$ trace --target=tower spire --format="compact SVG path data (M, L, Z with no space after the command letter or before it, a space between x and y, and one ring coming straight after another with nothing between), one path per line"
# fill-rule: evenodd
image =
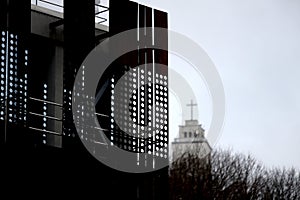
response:
M191 120L193 120L193 107L198 105L192 102L194 101L192 99L190 104L188 104L186 105L191 107Z

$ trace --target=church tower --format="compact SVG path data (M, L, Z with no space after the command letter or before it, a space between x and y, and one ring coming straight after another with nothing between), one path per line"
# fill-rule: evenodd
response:
M195 105L191 99L191 103L186 105L191 107L191 119L189 120L185 120L185 124L180 126L179 127L179 135L177 139L176 137L172 143L172 153L173 151L172 160L174 161L181 157L183 157L189 154L198 155L200 159L201 158L204 158L209 155L212 149L207 140L205 137L205 131L202 126L196 119L193 119L193 107L198 105L196 103Z

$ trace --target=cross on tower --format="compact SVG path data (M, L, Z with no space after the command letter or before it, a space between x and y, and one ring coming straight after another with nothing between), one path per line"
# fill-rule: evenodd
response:
M193 104L193 100L192 99L190 104L188 104L186 105L191 107L191 120L193 120L193 107L196 106L197 106L197 104Z

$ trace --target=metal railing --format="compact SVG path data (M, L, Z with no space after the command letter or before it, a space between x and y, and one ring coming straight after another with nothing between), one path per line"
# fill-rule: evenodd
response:
M108 17L109 7L101 4L95 3L95 23L98 24L103 24L108 22ZM38 6L43 7L60 12L63 12L64 5L62 0L61 3L57 3L56 1L46 0L32 0L31 3L32 4Z
M96 23L100 24L104 23L108 21L108 17L104 17L100 15L107 12L108 13L109 11L109 7L98 4L95 4L95 17ZM99 20L97 23L98 18ZM98 10L99 8L99 12ZM100 10L101 9L103 10Z
M57 107L61 109L63 108L63 105L58 103L47 100L40 99L31 97L29 99L32 101L36 102L40 102L45 104L47 105L51 105ZM33 116L44 118L51 120L53 120L62 123L63 120L60 118L59 118L52 116L47 115L33 112L30 111L29 113L32 117ZM61 133L49 130L46 130L46 128L43 129L31 126L27 127L32 130L33 130L46 133L49 134L62 136L62 131Z
M57 121L61 123L63 122L63 119L61 118L56 117L43 114L37 113L30 111L29 110L29 114L32 116L34 116L44 118L48 118L46 119ZM32 101L36 102L40 102L45 104L47 105L51 105L57 107L58 107L61 109L63 109L63 105L58 103L47 100L40 99L31 97L29 99ZM60 133L53 131L39 128L31 126L27 127L32 130L34 130L50 134L55 135L63 136L62 135L62 133ZM104 114L98 113L94 113L98 116L105 117L109 117L109 116ZM109 131L109 130L101 128L94 127L95 129L105 131Z
M50 5L61 8L65 7L64 6L60 4L55 3L50 1L40 0L35 0L35 5L38 6L39 6L39 4L40 2Z

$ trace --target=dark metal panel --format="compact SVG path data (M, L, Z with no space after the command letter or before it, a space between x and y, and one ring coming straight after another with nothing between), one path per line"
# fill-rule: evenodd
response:
M163 65L159 67L155 66L155 81L156 93L155 95L156 115L159 121L159 126L161 129L157 136L155 143L157 148L156 155L157 155L156 162L159 162L167 164L169 151L168 147L169 135L169 126L168 128L169 120L169 114L168 79L168 52L163 50L157 50L157 48L154 52L155 63L159 63ZM168 199L168 167L159 170L154 173L152 178L153 182L153 199ZM168 34L167 30L168 26L168 14L164 12L158 10L154 10L154 27L166 28L165 32L159 34L154 29L154 43L162 45L164 49L168 49Z
M167 52L152 49L152 43L153 35L152 31L146 31L145 27L151 27L155 26L167 28L167 14L152 10L151 8L141 5L131 2L110 1L110 31L114 34L130 29L135 28L139 29L139 34L121 44L126 46L126 42L136 42L137 47L137 51L129 53L116 60L110 67L104 79L108 80L108 85L106 95L101 99L102 105L113 101L114 111L109 113L109 116L126 116L130 113L131 119L122 118L121 123L127 124L127 130L123 131L114 123L107 135L113 144L127 151L139 153L148 153L143 156L138 156L136 161L141 168L147 168L151 169L155 168L155 163L160 162L168 163L168 96L167 91L168 81L167 72L168 56ZM136 199L167 199L167 189L168 173L167 168L161 170L145 174L138 174L137 176L122 174L124 181L120 178L117 179L119 183L125 187L128 195L132 195ZM117 93L113 93L114 87L108 87L115 84L131 67L131 71L127 76L127 80L121 85L125 92ZM167 49L167 33L166 31L161 39L157 38L154 42L165 42L163 43ZM136 124L153 127L153 129L145 129L138 133L135 127ZM145 139L134 137L124 132L128 131L134 134L132 135L149 136ZM129 186L125 183L128 178L135 181L136 184ZM163 69L153 64L154 61L166 65ZM126 111L122 105L129 104L130 109ZM109 124L113 117L110 117L104 122ZM134 70L134 68L139 65L144 65L144 67ZM155 132L154 126L163 130ZM130 102L125 101L128 97L130 95ZM147 84L147 81L152 81L154 84ZM158 17L153 23L151 19ZM153 17L152 13L157 13ZM155 58L153 61L153 53Z
M168 35L167 31L168 25L168 17L167 13L158 10L154 10L154 27L165 28L167 32L158 34L160 33L155 32L155 43L158 43L166 49L168 48ZM167 66L168 64L168 52L166 51L157 50L155 54L155 59L156 63L159 63ZM165 68L161 68L157 70L160 70L162 74L167 74L167 67Z
M60 68L52 63L55 61L55 43L50 39L46 38L36 35L32 34L30 38L30 67L28 71L28 93L30 98L28 104L29 116L28 114L27 126L32 130L34 139L35 140L31 142L38 146L45 145L49 145L49 143L53 144L52 140L49 138L53 138L54 133L60 134L62 132L55 130L54 125L54 120L49 118L49 116L56 117L53 111L55 109L62 109L60 107L50 103L48 102L55 102L55 97L54 99L55 92L52 91L58 88L54 85L60 83L53 83L51 76L55 76L56 75L53 71L52 67Z
M64 38L65 42L64 51L64 88L63 93L63 134L66 138L62 141L64 146L72 146L77 148L82 145L77 136L73 120L71 96L74 82L77 71L87 55L93 49L95 40L94 36L95 32L95 15L94 17L95 8L94 1L82 1L64 0Z
M6 30L7 26L7 0L0 0L0 30L2 31Z
M118 0L110 0L110 4L109 23L109 30L111 34L116 34L126 30L137 28L137 14L138 4L135 2L131 2L127 0L120 1Z
M110 2L109 23L109 31L111 36L122 32L128 30L132 29L136 29L138 24L138 17L137 15L138 5L136 2L132 2L125 0L126 1L111 0ZM133 67L137 66L138 62L137 55L138 51L134 51L132 52L126 56L122 56L118 61L120 66L125 65L129 65L127 66ZM128 38L119 46L126 46L126 43L133 43L131 42L137 43L137 34L133 34L132 38ZM109 50L113 51L113 48L119 48L118 46L114 46Z
M8 11L9 13L7 18L8 20L8 27L10 31L11 32L15 34L20 34L20 37L28 37L28 36L30 32L30 17L31 5L31 1L29 0L21 0L23 1L15 0L8 0Z
M29 62L28 42L28 38L30 31L30 0L21 1L13 0L7 0L7 14L6 33L2 32L2 36L5 36L5 63L4 67L5 75L5 103L6 137L6 142L15 145L23 143L26 136L20 131L15 131L26 126L27 114L27 102L28 98L27 87L27 70Z

